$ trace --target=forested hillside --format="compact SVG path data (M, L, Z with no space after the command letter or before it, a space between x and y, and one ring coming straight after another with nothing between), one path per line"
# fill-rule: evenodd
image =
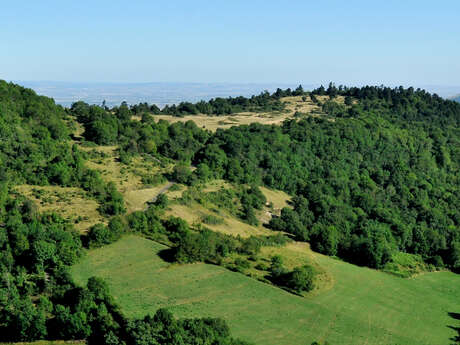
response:
M124 316L110 294L105 282L97 278L91 278L86 287L78 287L68 273L69 266L75 263L83 253L82 242L86 238L75 231L72 224L54 213L40 214L35 204L12 191L12 187L21 183L38 185L79 186L100 203L100 212L110 216L125 213L123 198L114 185L105 183L98 172L85 167L85 154L75 145L71 145L72 120L63 108L54 104L52 99L36 95L32 90L0 80L0 294L0 341L31 341L41 339L71 339L86 340L90 344L125 344L154 343L158 344L187 343L244 344L230 336L228 327L223 320L206 318L177 320L167 310L158 310L154 315L139 319L129 319Z
M415 254L430 268L460 271L460 104L414 89L375 87L354 88L329 86L306 92L300 86L295 90L281 90L252 97L220 98L195 104L185 103L160 109L153 105L143 104L110 108L78 102L66 109L28 89L0 80L0 341L26 341L40 339L85 339L91 344L191 343L244 344L231 336L225 322L219 319L176 319L165 309L139 320L126 318L112 297L105 283L92 277L85 286L76 286L68 272L69 266L77 262L86 248L100 247L118 240L127 232L160 242L169 247L165 259L180 263L205 262L224 266L230 257L236 265L229 268L239 271L257 261L262 248L284 246L294 240L310 243L313 250L360 265L382 269L399 255ZM244 238L212 231L205 226L222 222L221 218L207 214L198 224L189 224L181 218L167 216L168 198L163 194L132 212L128 212L123 196L115 184L87 164L90 156L99 154L89 149L111 145L119 170L129 168L136 159L146 159L152 172L141 175L145 185L168 181L187 186L177 201L185 204L212 202L247 224L263 226L256 214L266 207L267 200L259 187L263 186L284 191L291 195L290 205L266 219L264 236L254 234ZM106 221L77 234L70 221L52 213L39 213L36 205L12 188L18 185L54 186L79 188L97 204ZM298 112L280 125L249 124L209 131L199 127L192 121L171 123L155 118L161 114L218 116L244 112L286 112L283 97L295 97L302 103L311 102L321 111L309 114ZM318 271L309 265L284 267L281 257L275 255L260 270L268 273L264 281L298 295L311 291ZM204 193L202 188L215 179L222 179L233 188ZM153 162L168 168L155 170Z
M72 111L85 126L85 138L100 143L120 143L120 157L125 160L133 154L143 153L158 154L177 160L176 179L184 183L194 184L217 178L224 178L232 182L273 187L294 194L293 209L285 208L279 218L273 218L269 225L273 229L287 231L297 239L310 242L315 249L329 255L336 255L355 263L377 268L383 267L397 251L420 254L427 263L456 270L460 268L460 249L459 176L460 146L459 139L460 105L421 90L378 87L348 88L331 85L326 89L322 87L306 94L300 88L296 91L320 104L326 116L285 121L282 126L267 126L255 124L234 127L211 134L198 128L193 122L169 124L163 121L156 122L149 112L142 113L142 121L130 121L131 110L125 105L108 112L97 106L75 104ZM333 101L339 96L346 98L343 105ZM193 173L187 167L191 161L197 168ZM321 96L329 98L322 102L317 99Z
M382 267L396 250L420 254L429 262L458 269L460 264L459 221L459 174L460 150L459 135L460 105L419 91L398 89L364 88L329 91L330 96L336 92L360 100L350 108L339 110L333 118L323 119L308 118L303 121L286 121L281 128L257 126L235 127L227 131L218 131L194 157L194 164L203 165L211 171L213 176L239 182L261 184L284 190L297 196L293 199L294 210L284 209L280 218L274 218L270 224L272 228L292 233L299 239L309 241L318 251L331 255L337 255L353 262L372 267ZM319 88L314 94L323 92Z

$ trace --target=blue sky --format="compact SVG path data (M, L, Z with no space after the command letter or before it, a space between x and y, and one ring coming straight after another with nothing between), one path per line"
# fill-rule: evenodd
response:
M387 0L383 1L268 1L251 0L177 1L49 1L2 1L0 13L0 78L10 80L50 80L92 82L138 82L161 81L194 82L246 82L315 83L333 81L346 84L429 85L460 85L460 1Z

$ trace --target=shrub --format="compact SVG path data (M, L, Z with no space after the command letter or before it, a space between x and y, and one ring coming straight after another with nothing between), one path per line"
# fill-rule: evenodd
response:
M114 238L108 227L101 223L95 225L90 228L87 235L88 239L88 243L90 248L93 248L102 246L106 244L109 244L113 242Z
M210 214L209 214L201 217L201 219L202 223L210 225L217 225L222 224L224 223L224 219L220 217Z

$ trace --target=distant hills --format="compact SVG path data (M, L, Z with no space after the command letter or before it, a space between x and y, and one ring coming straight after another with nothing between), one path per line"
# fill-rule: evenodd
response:
M291 84L287 83L282 84L278 83L202 83L180 82L157 82L135 83L111 83L77 82L41 81L19 81L20 84L33 89L39 94L53 98L57 104L68 106L77 101L81 100L89 104L100 104L105 100L107 106L115 106L125 101L129 104L137 104L141 102L146 102L150 104L155 104L161 108L166 105L178 104L183 101L195 103L201 100L207 101L216 97L230 97L243 96L248 97L259 94L265 90L273 92L279 87L284 89L289 88L295 89L300 82ZM443 98L460 97L460 86L424 85L416 85L415 88L419 87L431 93L436 93ZM304 89L308 91L318 87L319 83L301 83Z
M98 83L43 81L21 81L20 84L33 89L39 94L53 98L57 104L68 106L77 101L81 100L89 104L100 104L105 100L107 106L115 106L125 101L129 104L137 104L143 102L147 102L161 107L186 101L195 103L201 100L207 101L216 97L230 97L243 96L248 97L259 94L265 90L273 92L279 87L295 89L299 84L251 83L194 83L172 82L126 83ZM312 89L320 85L303 85L306 90Z
M458 96L455 96L451 99L458 102L460 102L460 95L456 95Z

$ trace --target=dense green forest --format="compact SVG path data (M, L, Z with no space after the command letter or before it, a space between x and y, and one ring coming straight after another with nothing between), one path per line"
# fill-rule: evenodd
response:
M219 130L193 158L194 164L208 166L214 177L228 179L235 182L262 184L287 191L293 195L293 210L285 208L281 216L270 221L270 227L292 233L296 238L310 242L314 249L329 255L336 255L355 263L378 268L383 266L395 251L421 254L427 261L439 266L446 265L456 270L460 269L459 192L459 175L460 149L459 137L460 105L420 91L374 87L354 88L330 88L314 90L313 94L327 94L332 98L338 95L355 98L359 102L331 118L309 118L299 121L287 121L281 127L256 125L234 127L225 131Z

